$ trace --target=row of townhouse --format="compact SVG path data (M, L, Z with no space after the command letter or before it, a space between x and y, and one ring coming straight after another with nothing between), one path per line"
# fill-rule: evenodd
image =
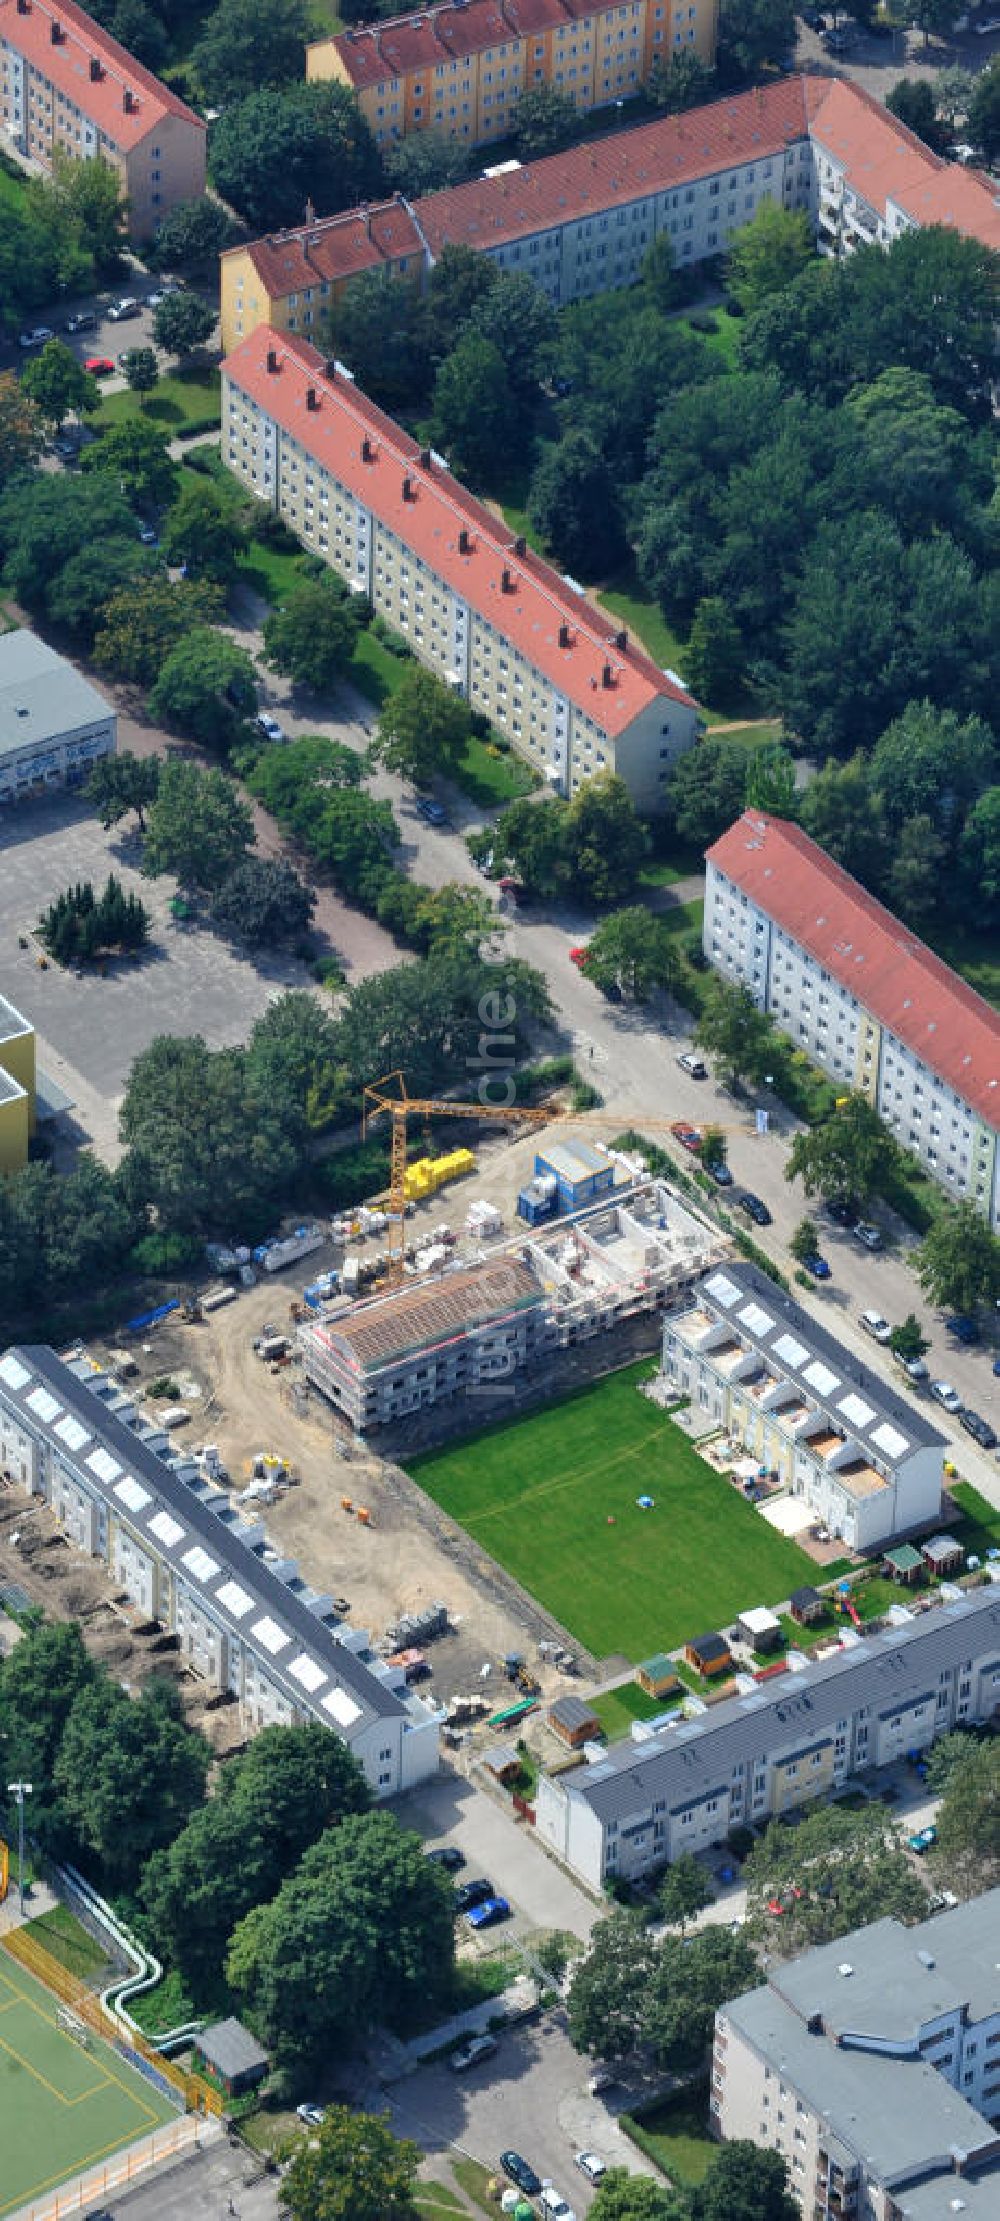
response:
M844 81L797 76L526 164L506 163L471 180L409 203L402 198L318 220L307 210L304 225L228 251L221 259L222 333L227 352L260 324L320 340L332 305L359 276L372 272L421 286L447 246L465 246L491 257L501 268L529 273L557 306L636 282L651 243L666 234L679 264L694 264L722 252L766 199L810 215L822 251L843 252L874 236L887 244L903 230L943 223L1000 250L1000 212L989 180L932 154L861 87Z
M835 1790L860 1771L888 1766L958 1727L1000 1721L1000 1585L988 1585L842 1648L833 1656L798 1662L798 1670L659 1729L639 1724L632 1737L583 1764L539 1780L535 1817L539 1836L593 1891L655 1871L683 1855L723 1842L733 1826L764 1822Z
M719 0L441 0L439 5L385 22L348 29L307 48L307 76L335 80L351 88L379 146L431 128L476 146L505 137L513 127L520 95L546 85L560 92L582 113L634 98L654 67L689 52L711 66L715 58Z
M618 773L641 809L658 810L675 760L696 738L698 708L677 677L663 672L575 587L536 556L450 475L442 458L420 447L362 393L341 364L329 363L308 343L260 327L224 360L222 388L222 453L227 466L252 493L272 507L307 549L327 562L407 640L417 657L491 722L559 794L572 794L594 772Z
M909 1927L888 1917L802 1954L787 1964L771 1963L764 1984L725 2005L716 2015L710 2099L711 2124L725 2140L745 2139L782 2155L792 2191L810 2221L996 2221L1000 2207L1000 1892L995 1889Z
M246 1729L318 1721L348 1744L377 1796L388 1797L437 1771L440 1713L406 1688L403 1678L372 1655L367 1635L339 1620L329 1597L311 1592L294 1563L269 1547L263 1527L242 1522L223 1491L210 1485L163 1431L144 1421L121 1386L83 1355L64 1359L45 1346L11 1347L0 1360L0 1476L25 1494L48 1502L74 1546L102 1562L138 1610L177 1636L182 1662L213 1690L236 1701Z
M796 826L748 810L708 851L703 940L706 957L723 976L744 983L755 1000L811 1059L845 1088L862 1092L899 1141L954 1198L970 1200L1000 1230L1000 1019L995 1010Z
M689 1398L701 1428L722 1427L731 1440L777 1476L829 1531L853 1551L874 1550L936 1524L940 1515L945 1439L915 1407L754 1267L732 1260L698 1282L689 1307L668 1317L663 1342L663 1373L673 1390Z
M0 0L0 138L12 151L50 172L57 154L76 159L102 158L117 174L127 203L130 237L146 241L166 213L179 202L205 193L207 124L71 0Z

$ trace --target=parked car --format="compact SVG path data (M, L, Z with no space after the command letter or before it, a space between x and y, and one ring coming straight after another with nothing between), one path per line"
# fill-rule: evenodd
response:
M864 1310L860 1316L860 1325L865 1332L880 1344L888 1344L892 1330L888 1321L879 1313L873 1310Z
M461 1870L466 1862L464 1853L455 1845L445 1845L426 1850L425 1855L428 1861L439 1866L448 1873Z
M39 326L27 329L19 334L19 345L25 351L42 347L55 336L50 327Z
M496 2040L493 2036L487 2034L474 2037L451 2054L450 2063L452 2070L457 2073L465 2072L496 2054L498 2048Z
M964 1407L958 1415L961 1424L979 1446L985 1449L992 1449L996 1447L998 1438L995 1430L987 1420L973 1410Z
M467 1880L455 1888L455 1908L457 1913L462 1914L494 1897L495 1892L491 1881L482 1877Z
M910 1380L915 1383L921 1383L929 1379L929 1369L923 1358L917 1358L909 1359L899 1352L893 1351L893 1356L895 1361L905 1373Z
M670 1126L670 1131L673 1137L686 1149L693 1153L697 1151L703 1138L699 1129L682 1121L675 1121Z
M451 823L447 812L442 804L430 797L418 795L415 802L417 812L430 826L445 827Z
M870 1222L858 1221L852 1228L853 1235L868 1251L876 1251L882 1247L882 1235L880 1229Z
M84 366L87 372L95 376L106 376L114 373L115 365L112 359L104 355L95 355L86 359Z
M930 1394L945 1410L952 1414L960 1413L962 1409L961 1399L952 1385L942 1378L930 1381Z
M574 2163L584 2174L591 2183L595 2184L601 2181L607 2171L606 2163L596 2154L591 2151L582 2151L575 2154Z
M544 2221L576 2221L576 2216L569 2204L551 2183L543 2187L539 2202Z
M958 1314L945 1320L946 1330L963 1346L973 1346L979 1342L980 1332L976 1320L971 1316Z
M677 1065L691 1077L700 1080L706 1079L708 1075L707 1067L703 1059L694 1052L683 1051L677 1055Z
M542 2187L541 2180L527 2161L516 2150L507 2150L500 2153L500 2165L504 2172L527 2197L534 2198L540 2194Z
M70 316L66 321L65 330L68 335L77 335L96 329L97 318L92 312L82 311Z
M817 1253L803 1260L803 1268L819 1281L825 1281L832 1277L831 1268L827 1260L821 1254Z
M738 1191L732 1199L735 1207L739 1208L756 1224L763 1227L772 1224L772 1214L762 1200L751 1191Z
M139 536L141 544L147 547L156 548L159 544L158 534L152 525L147 524L140 527Z
M858 1209L850 1198L831 1198L825 1200L822 1207L826 1216L835 1223L853 1231L858 1222Z
M918 1855L922 1855L933 1846L937 1839L937 1827L932 1824L921 1829L908 1838L908 1847Z
M127 320L136 316L140 313L140 302L135 297L123 296L109 305L106 313L109 320L115 322Z
M321 2126L325 2118L325 2110L314 2103L305 2102L296 2105L296 2115L305 2124L311 2126Z
M727 1163L722 1159L717 1159L705 1164L704 1168L713 1180L721 1187L727 1187L733 1185L733 1175Z
M511 1906L503 1896L492 1895L469 1909L466 1918L470 1926L475 1932L500 1923L511 1917Z
M255 724L257 729L269 742L280 743L284 741L285 737L283 729L278 721L267 712L261 711L256 715Z

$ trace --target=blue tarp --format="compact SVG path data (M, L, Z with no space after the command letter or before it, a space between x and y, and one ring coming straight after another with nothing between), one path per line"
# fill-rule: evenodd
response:
M137 1332L158 1322L179 1307L179 1299L172 1299L167 1302L126 1322L126 1331Z

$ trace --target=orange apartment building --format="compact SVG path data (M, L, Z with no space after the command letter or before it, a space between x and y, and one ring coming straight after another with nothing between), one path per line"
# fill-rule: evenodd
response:
M620 5L597 0L443 0L443 4L386 22L353 28L308 46L307 76L338 80L352 88L379 146L431 128L478 146L501 138L511 131L520 94L545 84L565 94L581 112L612 106L636 95L654 66L684 52L695 52L706 64L714 63L719 0L622 0Z
M203 195L206 181L206 123L71 0L0 0L0 138L14 154L51 171L56 152L74 159L101 158L118 173L128 204L128 228L133 241L150 238L163 216L178 202Z

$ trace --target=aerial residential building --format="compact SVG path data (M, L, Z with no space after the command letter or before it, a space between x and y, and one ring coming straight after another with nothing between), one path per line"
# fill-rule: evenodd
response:
M24 628L0 635L0 807L56 789L81 786L97 759L116 750L117 714L89 681L36 635Z
M988 178L934 155L858 85L845 81L796 76L524 164L513 161L407 204L402 198L321 219L231 250L222 257L222 334L226 351L261 324L319 339L332 303L359 274L373 271L421 283L448 245L464 245L534 279L557 306L635 282L653 239L668 235L678 264L693 264L722 252L766 199L810 215L821 251L843 253L875 236L886 245L903 230L941 222L1000 250L1000 208Z
M724 2140L744 2139L782 2154L790 2186L810 2221L839 2221L864 2215L872 2221L994 2221L1000 2210L1000 1891L996 1889L910 1927L888 1917L768 1969L766 1983L723 2006L716 2015L710 2106L713 2125Z
M72 0L0 0L0 128L11 150L49 171L57 153L77 160L99 157L117 172L127 203L130 236L137 241L149 238L165 214L178 202L204 194L206 173L206 123L143 66Z
M708 851L703 949L713 966L729 979L741 981L782 1030L837 1082L864 1095L897 1138L954 1197L971 1200L1000 1230L1000 1016L974 990L796 826L748 810Z
M4 997L0 995L0 1175L23 1169L28 1159L30 1138L36 1129L36 1101L35 1035L33 1025Z
M654 66L690 52L711 65L715 58L718 9L714 0L535 0L444 0L426 10L368 26L360 25L314 43L307 50L307 76L337 80L351 88L379 146L431 128L478 146L503 137L513 128L520 94L546 84L566 96L581 113L635 98Z
M798 1660L797 1668L744 1694L721 1700L693 1718L670 1717L669 1725L635 1724L631 1738L613 1746L594 1763L539 1779L535 1820L540 1838L597 1893L618 1879L636 1879L680 1857L724 1841L732 1826L764 1822L840 1787L855 1773L890 1765L958 1726L1000 1721L1000 1585L989 1585L942 1604L820 1659Z
M939 1522L945 1439L922 1413L754 1267L732 1259L701 1280L693 1290L689 1308L669 1314L664 1327L663 1370L672 1390L689 1398L701 1426L723 1428L731 1441L776 1475L826 1529L853 1550L872 1550Z
M596 771L619 774L639 808L659 809L674 761L696 738L698 707L676 675L662 671L579 589L545 563L451 476L442 458L419 445L360 391L342 365L329 363L308 343L261 327L235 349L223 363L222 415L223 459L252 493L272 507L307 549L327 562L408 641L419 659L493 724L558 793L572 794Z
M182 1662L212 1691L235 1700L247 1729L317 1720L348 1744L378 1796L392 1795L436 1771L440 1713L406 1688L404 1675L373 1658L367 1635L339 1618L329 1597L312 1592L294 1565L269 1548L263 1526L242 1522L224 1489L212 1485L155 1423L145 1422L119 1384L81 1355L64 1360L44 1346L10 1348L0 1360L0 1471L16 1490L48 1503L74 1546L106 1564L114 1581L139 1611L176 1637Z

